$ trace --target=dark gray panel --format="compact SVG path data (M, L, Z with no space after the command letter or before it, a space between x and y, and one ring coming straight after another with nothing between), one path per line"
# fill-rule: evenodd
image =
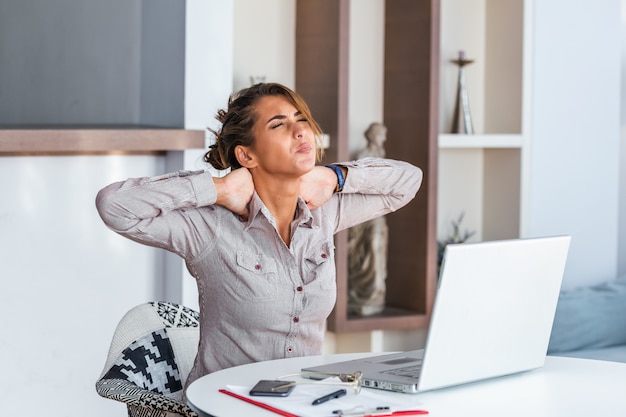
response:
M176 127L182 127L184 108L182 100L184 80L184 2L125 0L0 0L0 125L49 126L74 125L107 126L133 126L146 124ZM167 19L169 12L173 15L170 23Z

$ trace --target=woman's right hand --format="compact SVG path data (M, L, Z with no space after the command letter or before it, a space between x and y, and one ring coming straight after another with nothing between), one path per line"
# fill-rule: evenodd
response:
M230 172L222 178L214 177L213 179L217 192L217 199L216 204L220 205L239 215L243 221L248 220L249 211L248 204L252 197L254 190L254 185L251 174L247 168L240 168Z

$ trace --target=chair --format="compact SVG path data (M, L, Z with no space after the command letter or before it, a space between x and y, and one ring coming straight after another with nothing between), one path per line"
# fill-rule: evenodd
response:
M126 403L129 417L198 417L198 414L182 401L184 385L197 353L199 337L199 312L177 304L162 302L149 302L137 306L128 311L120 321L114 334L104 369L96 385L96 391L100 396Z

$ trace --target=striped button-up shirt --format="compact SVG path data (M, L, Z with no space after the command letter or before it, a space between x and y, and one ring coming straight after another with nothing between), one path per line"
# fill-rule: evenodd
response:
M181 256L198 285L200 312L200 341L198 355L186 385L205 374L228 367L258 361L321 353L326 320L336 301L336 276L333 237L336 232L399 209L413 199L421 183L423 171L407 163L388 159L368 158L339 164L348 168L344 191L335 194L325 205L311 211L300 198L292 225L292 240L288 248L275 228L273 216L255 192L249 204L249 217L247 221L216 203L217 193L209 171L182 171L155 177L130 179L112 184L100 191L96 200L98 210L106 225L118 233L140 243L165 249Z

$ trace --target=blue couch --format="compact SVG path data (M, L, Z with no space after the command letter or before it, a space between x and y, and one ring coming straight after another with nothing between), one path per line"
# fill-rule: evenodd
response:
M595 285L562 291L558 302L547 355L576 357L611 361L626 362L626 276L614 280Z

